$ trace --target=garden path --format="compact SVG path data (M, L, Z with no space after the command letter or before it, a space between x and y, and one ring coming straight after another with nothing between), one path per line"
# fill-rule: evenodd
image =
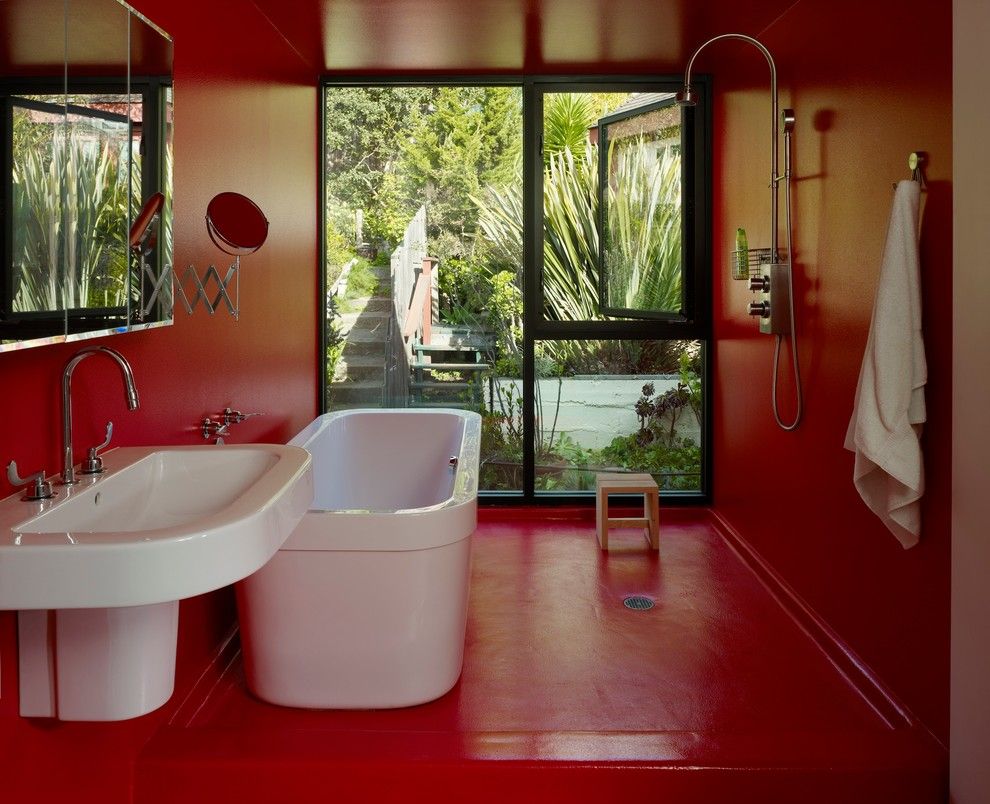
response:
M328 410L381 406L382 401L388 325L392 303L391 276L389 266L372 266L371 270L379 281L373 295L348 300L346 310L339 317L339 330L344 343L343 352L328 387Z

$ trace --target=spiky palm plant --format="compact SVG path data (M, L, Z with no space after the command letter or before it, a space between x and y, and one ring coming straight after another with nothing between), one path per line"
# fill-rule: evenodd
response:
M610 235L609 265L615 272L609 284L621 294L611 298L618 306L650 310L677 310L681 302L680 158L666 150L659 159L649 159L642 148L625 148L616 155L614 175L617 179L609 191L608 220ZM556 320L599 320L599 246L597 146L590 146L583 156L576 156L567 148L553 156L544 174L544 241L543 284L546 316ZM522 188L518 184L502 188L489 188L475 201L480 208L480 229L501 256L522 263Z
M592 98L586 94L572 93L555 93L544 96L544 115L543 138L544 167L549 167L552 157L566 149L579 156L583 156L589 144L588 130L596 121L595 107Z
M14 311L28 312L117 305L123 304L127 264L126 240L127 218L127 186L120 179L120 166L116 151L106 142L99 148L55 131L51 151L43 158L35 151L28 150L16 158L13 173L14 216L20 225L15 228L13 261L19 281L14 300Z
M654 155L649 143L639 138L634 143L623 143L621 148L610 145L610 185L606 212L607 226L605 261L607 268L607 305L612 308L653 311L678 311L681 305L681 158L670 149L663 149L659 156Z

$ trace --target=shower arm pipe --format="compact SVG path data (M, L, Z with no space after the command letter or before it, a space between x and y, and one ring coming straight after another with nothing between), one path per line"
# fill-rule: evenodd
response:
M778 171L779 161L778 157L779 107L776 65L769 50L757 39L741 33L726 33L714 37L701 44L693 53L688 60L684 76L684 86L682 97L687 102L691 102L691 77L694 61L705 48L714 43L723 40L737 40L747 42L753 45L763 53L770 68L771 80L771 178L770 182L771 196L771 218L772 222L771 239L771 246L774 263L779 260L778 211L778 186L780 179Z

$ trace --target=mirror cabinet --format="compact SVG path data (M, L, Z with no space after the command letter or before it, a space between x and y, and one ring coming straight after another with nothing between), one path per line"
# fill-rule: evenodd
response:
M131 8L116 0L0 0L0 121L0 351L172 323L171 283L156 281L171 262L172 44L170 37ZM146 199L160 191L166 197L156 236L142 255L128 249L128 231Z

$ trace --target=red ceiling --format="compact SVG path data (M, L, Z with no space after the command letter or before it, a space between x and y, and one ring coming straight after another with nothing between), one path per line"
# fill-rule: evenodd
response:
M616 71L647 66L656 71L679 72L687 55L707 37L732 30L756 36L795 0L612 0L253 0L255 5L306 63L319 72L500 72L541 74L584 65Z

